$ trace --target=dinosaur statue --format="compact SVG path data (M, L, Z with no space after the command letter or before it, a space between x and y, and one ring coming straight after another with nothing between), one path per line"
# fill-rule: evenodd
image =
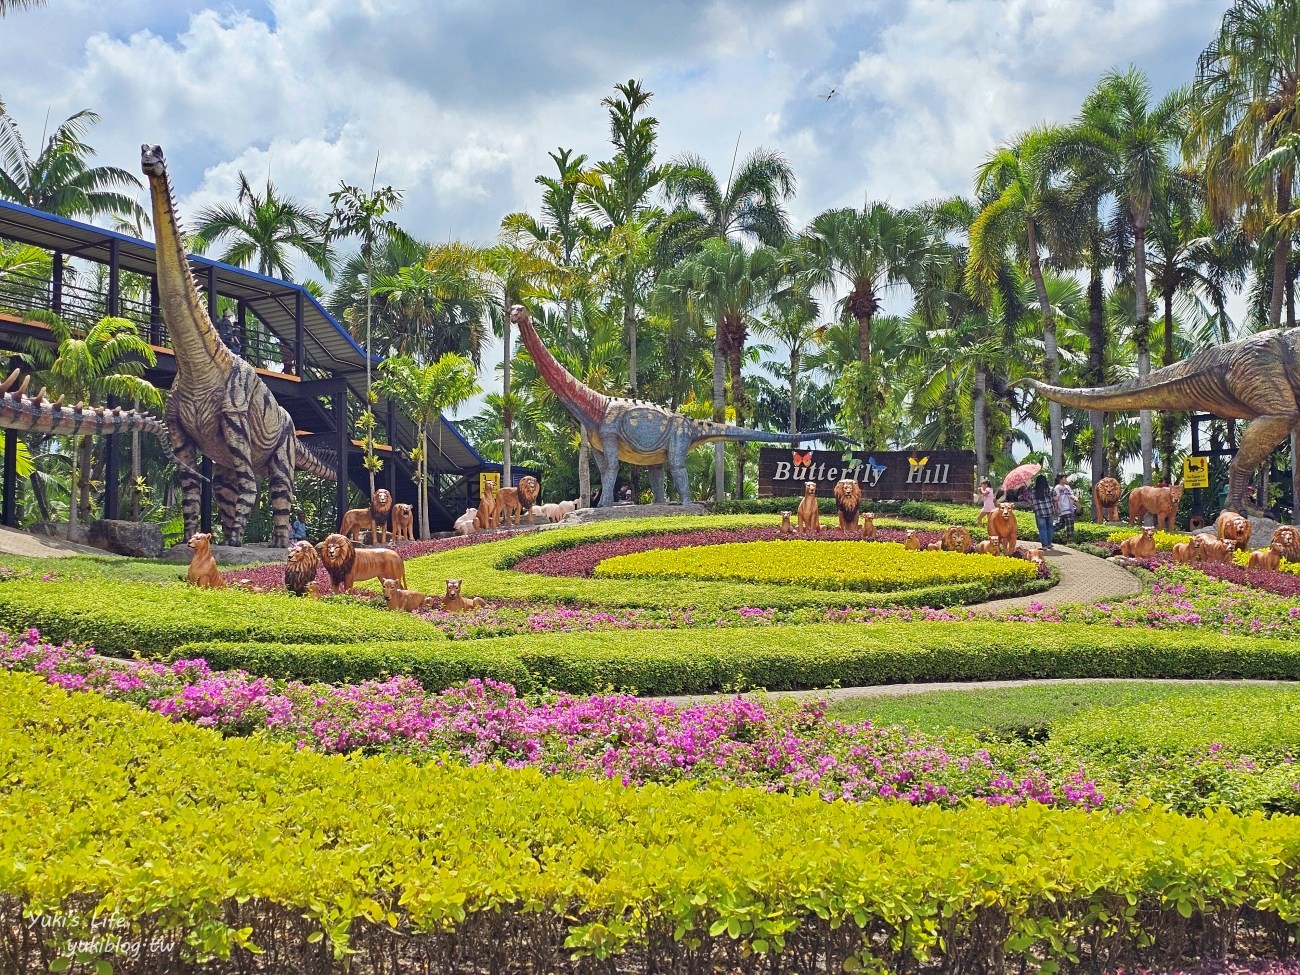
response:
M177 371L168 399L165 415L175 455L181 463L182 509L186 538L198 532L201 483L193 468L197 450L210 459L225 545L242 546L248 518L257 500L259 474L268 478L273 518L273 545L288 546L290 515L294 499L293 475L297 468L329 480L337 480L337 473L297 439L293 422L248 362L234 355L221 340L210 319L188 263L163 152L158 145L145 145L141 149L141 167L149 182L156 242L157 282L162 314L175 356Z
M1204 411L1225 419L1250 419L1230 468L1228 509L1241 512L1252 473L1294 429L1300 429L1300 331L1269 330L1204 350L1180 362L1151 372L1148 376L1105 387L1070 389L1030 380L1030 385L1050 400L1075 408L1110 411L1157 410Z
M16 368L0 385L0 428L46 435L73 435L94 436L133 432L149 433L158 436L168 450L168 431L164 421L146 413L121 408L87 407L80 403L70 407L63 405L63 396L53 401L46 399L46 390L42 387L34 397L26 395L31 376L24 377L17 389L12 388L21 373Z
M788 434L771 433L690 418L645 401L609 396L594 391L577 380L551 354L539 337L524 307L517 304L510 309L510 321L519 327L520 335L545 382L585 430L596 455L602 481L600 507L612 507L619 460L649 467L654 502L666 502L664 468L666 464L682 504L691 503L686 463L687 453L695 446L720 440L797 444L814 439L845 439L829 431Z

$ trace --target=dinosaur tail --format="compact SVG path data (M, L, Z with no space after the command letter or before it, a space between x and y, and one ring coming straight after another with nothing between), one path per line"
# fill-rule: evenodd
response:
M1072 389L1051 385L1035 380L1021 380L1050 400L1074 408L1110 411L1160 410L1187 410L1203 408L1206 403L1230 401L1234 398L1223 383L1230 363L1226 361L1221 347L1214 347L1200 352L1182 361L1154 370L1147 375L1109 386Z
M295 455L295 467L326 480L337 481L339 476L336 468L320 458L300 439L296 443Z

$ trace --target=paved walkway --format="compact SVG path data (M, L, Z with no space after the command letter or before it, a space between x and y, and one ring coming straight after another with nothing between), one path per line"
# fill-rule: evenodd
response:
M1138 593L1143 589L1140 582L1133 574L1110 561L1086 554L1062 545L1056 545L1050 550L1042 553L1044 560L1060 571L1059 584L1039 594L987 601L967 608L997 612L1027 608L1031 602L1052 606L1127 597ZM1038 549L1037 543L1025 546Z
M0 526L0 553L41 558L63 558L85 555L106 558L114 558L119 557L101 549L49 536L41 536Z

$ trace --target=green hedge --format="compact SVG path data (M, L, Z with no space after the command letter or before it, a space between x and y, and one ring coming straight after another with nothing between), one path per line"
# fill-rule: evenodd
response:
M802 498L795 496L746 499L730 499L714 503L713 512L718 515L762 514L767 515L778 514L783 511L794 511ZM863 500L862 510L877 513L898 513L903 502L895 501L881 501ZM819 510L823 515L833 515L837 511L834 497L829 494L818 498Z
M920 502L913 501L903 503L898 511L902 517L945 524L965 525L973 529L981 511L980 506L940 502ZM1077 520L1075 525L1074 542L1100 542L1119 529L1115 525L1098 524L1088 520ZM1019 538L1037 540L1037 527L1032 511L1016 510ZM1082 499L1081 509L1076 516L1081 519L1089 516L1089 507L1091 503L1088 499Z
M534 635L487 639L468 644L357 643L318 647L195 642L171 650L168 659L203 656L219 667L244 669L267 676L343 682L407 672L430 675L429 691L452 683L442 673L470 676L474 660L484 660L482 676L505 674L512 657L528 676L519 686L532 690L550 688L584 694L615 688L650 695L705 694L748 686L780 690L885 684L1044 678L1245 678L1300 679L1300 641L1228 636L1197 630L1166 631L1081 624L1033 624L989 622L884 622L702 630L653 630Z
M535 770L418 766L402 759L325 756L253 739L228 739L89 694L70 695L30 675L3 675L0 686L0 926L25 933L4 947L7 971L61 970L74 959L70 942L106 934L139 945L130 970L334 971L346 956L384 961L383 971L431 966L440 971L587 971L650 967L666 975L702 971L984 970L995 957L999 970L1148 965L1283 950L1297 931L1300 818L1240 817L1224 810L1189 818L1151 807L1109 816L1041 807L941 809L887 801L858 805L761 792L550 778ZM114 961L91 947L86 965Z

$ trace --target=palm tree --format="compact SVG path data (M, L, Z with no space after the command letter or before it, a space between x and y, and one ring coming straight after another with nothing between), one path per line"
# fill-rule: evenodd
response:
M798 292L792 295L778 296L773 302L773 307L757 321L758 330L779 342L786 351L788 364L789 403L788 432L793 433L798 431L799 382L802 371L804 358L808 349L816 341L817 329L818 305L808 294Z
M113 317L102 318L81 335L59 316L49 312L37 311L28 315L47 324L56 345L53 349L33 339L24 340L23 358L40 374L40 378L55 396L61 396L73 403L99 406L110 396L133 401L150 408L162 408L162 395L154 386L142 378L146 368L157 364L152 346L138 336L135 324L129 320ZM76 540L79 481L81 486L82 504L89 506L89 480L91 441L74 434L72 448L72 475L70 496L68 539Z
M96 152L83 141L87 130L99 121L99 116L87 109L71 116L58 126L39 155L31 159L16 122L5 112L0 111L0 197L30 207L66 217L95 217L114 214L134 219L143 211L134 196L123 193L120 189L142 190L141 183L134 175L120 168L89 165Z
M478 249L455 243L432 246L422 260L389 273L376 274L374 295L382 309L376 320L380 336L392 353L410 355L421 363L433 361L448 351L468 357L477 366L488 337L483 322L487 299L480 271L481 255Z
M976 172L976 195L985 203L969 229L970 256L965 269L967 287L972 294L986 296L996 284L1009 246L1026 258L1038 301L1044 340L1044 367L1047 383L1058 384L1060 371L1056 326L1044 279L1040 251L1042 233L1057 219L1061 208L1059 195L1052 186L1051 152L1061 140L1061 129L1045 126L1030 131L993 152ZM1062 405L1050 402L1049 427L1053 471L1064 469L1062 438Z
M1135 330L1139 378L1149 375L1151 366L1146 236L1155 202L1180 178L1173 161L1174 148L1180 147L1187 133L1188 90L1176 89L1152 106L1149 79L1135 68L1122 72L1107 72L1084 102L1078 122L1064 139L1068 151L1081 159L1084 167L1104 177L1106 191L1115 198L1127 221L1127 229L1132 235L1131 251L1135 300ZM1143 484L1152 483L1153 429L1151 411L1140 411Z
M4 16L11 10L29 9L45 5L48 0L0 0L0 17Z
M931 223L917 211L895 208L886 202L867 203L862 210L848 208L825 211L814 219L805 235L808 247L818 264L815 281L829 290L838 280L849 288L839 308L856 321L858 328L858 351L856 389L858 415L863 443L871 447L873 438L873 413L878 400L879 382L872 369L872 326L885 292L895 287L908 287L919 297L931 299L930 289L939 276L945 261L945 248L941 237Z
M435 362L422 364L407 355L388 358L379 366L380 378L375 387L393 399L417 425L419 444L416 450L420 493L420 538L430 538L429 505L429 477L427 432L430 426L437 424L443 410L453 409L480 392L473 364L468 360L452 353L446 353Z
M280 196L269 178L261 196L252 188L245 174L241 170L236 205L218 204L203 208L196 216L195 241L203 249L225 239L231 239L218 260L241 267L255 266L260 274L292 280L291 252L296 251L304 255L329 279L333 276L332 255L323 231L323 217L292 198Z
M748 155L737 170L729 173L725 185L721 185L705 161L699 155L687 154L678 158L663 182L667 196L673 203L691 208L692 220L678 228L678 234L690 234L693 229L702 236L728 238L737 235L749 236L768 246L778 246L789 234L789 225L784 206L795 194L794 171L781 153L759 147Z

